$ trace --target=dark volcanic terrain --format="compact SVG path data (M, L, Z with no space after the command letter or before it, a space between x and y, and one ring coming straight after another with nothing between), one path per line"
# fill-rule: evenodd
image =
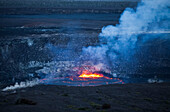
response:
M158 84L137 84L109 85L93 87L73 87L63 86L43 85L39 85L31 88L27 88L18 90L4 92L0 92L0 108L1 112L78 112L82 111L93 112L118 112L116 111L123 112L170 112L170 83L164 83Z

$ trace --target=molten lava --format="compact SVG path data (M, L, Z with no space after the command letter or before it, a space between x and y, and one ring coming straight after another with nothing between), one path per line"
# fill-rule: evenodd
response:
M124 84L124 83L121 79L107 76L110 74L103 74L98 72L94 72L89 70L84 70L82 73L81 71L78 73L82 75L73 75L65 77L56 77L48 79L45 78L40 80L41 83L50 84L62 85L75 86L97 86L101 85L114 84Z
M111 84L124 84L124 83L121 79L117 78L114 78L112 75L112 74L102 71L97 70L94 68L90 66L86 66L88 67L80 67L82 68L78 67L74 68L73 71L67 72L69 74L70 72L70 75L61 77L57 77L59 76L57 74L56 77L50 78L45 78L40 80L41 83L48 84L64 85L73 86L95 86Z
M78 77L83 78L99 78L104 77L103 74L96 73L92 73L85 71Z

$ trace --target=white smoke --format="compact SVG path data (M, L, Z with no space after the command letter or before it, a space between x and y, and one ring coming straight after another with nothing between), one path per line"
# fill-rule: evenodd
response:
M137 8L135 9L129 8L125 9L125 10L121 16L118 24L114 26L112 25L107 26L102 29L102 31L99 36L101 44L100 46L94 47L90 46L86 48L83 49L83 55L86 55L86 57L90 57L91 60L94 60L98 62L106 63L106 61L112 65L110 66L116 66L117 61L120 60L119 63L124 63L120 65L124 65L122 66L127 67L130 65L134 66L132 65L134 64L125 64L131 61L136 61L133 57L134 53L135 53L134 49L140 35L142 34L146 35L154 33L161 35L160 34L170 33L169 29L170 19L170 13L169 15L170 9L170 1L168 0L143 0L139 3ZM145 36L145 42L148 38L151 39L156 38L153 36Z
M12 85L7 87L1 90L4 91L8 91L22 88L31 87L32 87L39 84L39 82L40 84L39 79L35 78L37 79L31 80L33 81L20 82L20 83L19 85L17 81L15 84L16 85Z
M164 81L159 79L158 80L157 76L153 76L155 77L153 78L148 79L148 83L162 83Z

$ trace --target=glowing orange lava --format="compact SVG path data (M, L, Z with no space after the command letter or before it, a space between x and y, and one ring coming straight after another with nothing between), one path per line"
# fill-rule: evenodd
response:
M95 73L90 73L86 71L85 71L78 77L85 78L99 78L104 77L103 74Z

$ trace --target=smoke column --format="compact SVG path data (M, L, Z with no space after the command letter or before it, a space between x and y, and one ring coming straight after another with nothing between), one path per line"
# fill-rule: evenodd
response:
M106 66L111 66L112 70L118 69L118 68L127 72L130 72L127 70L131 70L129 71L134 73L135 69L136 64L137 66L138 60L135 56L136 52L138 51L137 46L138 43L143 44L149 40L155 39L159 34L159 36L164 35L169 35L170 31L169 32L170 23L169 25L170 16L169 11L170 13L170 1L168 0L142 0L138 5L136 9L128 8L123 12L119 20L119 24L115 25L116 26L110 25L102 28L102 31L99 36L100 41L100 45L95 47L91 46L87 47L88 48L83 48L83 58L85 58L89 60L93 61L94 64L101 63L103 63L105 67ZM156 34L156 37L155 35L151 34Z

